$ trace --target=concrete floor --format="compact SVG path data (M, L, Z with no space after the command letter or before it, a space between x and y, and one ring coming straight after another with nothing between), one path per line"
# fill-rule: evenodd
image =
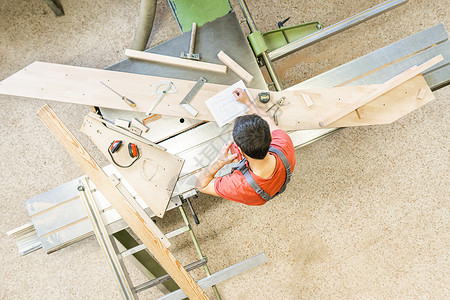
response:
M218 198L202 196L194 203L202 223L194 228L212 271L216 271L263 251L269 258L269 263L218 285L224 299L450 299L449 121L450 87L435 92L436 100L390 125L344 129L328 137L296 151L297 165L292 182L284 194L262 207L247 207ZM94 236L50 255L39 251L23 257L18 256L14 240L6 236L6 232L28 222L24 201L82 175L81 170L37 117L35 112L46 102L0 95L0 128L2 135L0 154L2 158L1 183L4 198L0 203L0 299L119 299L119 295ZM90 67L103 68L124 58L124 50L130 46L137 20L139 1L94 0L62 1L66 15L57 19L43 1L0 1L1 80L36 60ZM449 0L411 0L405 5L275 63L283 83L287 87L441 22L450 30ZM326 27L383 1L261 1L247 0L248 5L260 30L274 29L278 21L290 16L290 25L319 19ZM108 163L79 130L83 116L91 110L85 106L57 103L50 103L61 118L102 165ZM181 34L166 1L158 1L158 10L150 44L155 45ZM195 252L187 236L174 238L172 251L183 264L196 260ZM160 224L164 232L181 226L181 220L177 211L170 211ZM161 295L158 290L150 290L140 298L151 299ZM231 3L241 17L237 1ZM139 274L132 269L132 276L138 280ZM196 278L203 276L202 272L194 272Z

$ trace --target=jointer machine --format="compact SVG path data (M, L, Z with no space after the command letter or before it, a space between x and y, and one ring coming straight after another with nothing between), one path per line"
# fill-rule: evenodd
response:
M171 237L188 231L200 260L181 268L181 272L203 267L207 276L196 283L201 290L212 286L216 298L221 299L216 284L266 262L266 257L263 252L211 275L206 257L202 252L183 206L188 206L196 224L201 224L191 201L197 197L195 182L197 173L207 166L224 143L231 138L232 125L218 126L199 103L198 97L205 99L242 79L253 95L269 108L277 104L282 95L299 97L304 111L328 107L314 97L323 89L341 87L346 94L357 86L371 86L357 97L367 99L364 103L332 103L333 108L341 106L349 109L336 112L331 108L315 122L297 125L286 121L296 117L279 105L274 115L289 134L297 148L306 145L347 126L389 123L433 99L431 91L447 85L450 80L450 46L447 32L441 23L284 90L272 62L405 3L406 0L387 1L327 28L318 21L288 27L284 27L288 19L278 22L278 29L263 33L257 29L245 1L238 1L251 34L246 37L229 1L200 1L192 6L181 0L168 0L182 32L180 36L145 51L126 50L129 58L108 67L99 75L104 81L94 83L108 98L119 97L114 107L92 104L95 112L87 115L83 125L83 130L112 163L101 170L87 170L86 174L52 190L24 201L32 221L9 232L16 240L21 256L40 249L50 253L95 234L124 299L136 299L140 291L156 286L165 295L159 299L205 298L202 292L173 280L178 271L163 268L175 260L158 257L128 231L135 219L124 215L124 211L138 214L152 233L152 238L168 248ZM178 208L185 225L174 231L163 234L150 218L163 217L164 211ZM143 103L132 89L149 76L153 76L152 83L142 92L153 96L151 101L140 111L132 110ZM57 117L47 106L40 111L40 116L55 135L71 136L69 132L54 125ZM150 281L134 286L129 278L123 260L126 256ZM39 67L71 77L90 70L68 70L63 66L39 65ZM129 207L122 207L103 192L104 184L125 200ZM406 92L411 92L410 97L397 105L390 106L386 101ZM13 76L0 84L0 93L12 94L7 85ZM148 195L137 186L149 184L154 194ZM260 68L265 68L272 81L266 84ZM130 76L123 85L115 85L120 75ZM168 200L155 203L151 198L161 194ZM44 93L33 97L54 100L52 95ZM388 106L391 111L378 114L380 106ZM163 161L160 165L149 159L150 154ZM229 166L219 171L219 176L231 171ZM441 58L429 65L425 65L440 54ZM21 72L33 69L32 64ZM224 64L228 66L228 71L223 72ZM83 98L84 92L75 96Z

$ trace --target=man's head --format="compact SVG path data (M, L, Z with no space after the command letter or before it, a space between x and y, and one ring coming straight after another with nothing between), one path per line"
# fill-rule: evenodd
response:
M254 114L237 117L233 131L233 138L235 142L246 155L255 159L263 159L267 155L270 145L272 139L270 129L268 123L258 115Z

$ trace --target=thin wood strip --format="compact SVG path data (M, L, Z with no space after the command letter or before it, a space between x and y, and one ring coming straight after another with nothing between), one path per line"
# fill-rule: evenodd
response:
M125 51L125 56L136 59L144 60L146 61L174 65L180 67L185 67L189 68L226 74L227 70L227 66L197 61L185 59L174 57L158 54L127 49Z
M309 107L313 106L314 104L311 98L308 94L301 94L302 97L304 101L306 106Z
M38 115L67 151L71 155L106 198L110 201L113 206L121 215L124 220L147 247L152 254L186 294L190 299L209 299L204 292L176 259L173 255L162 243L159 239L145 223L140 218L134 209L128 204L123 196L115 187L103 171L86 150L72 134L65 125L47 104L38 111Z
M240 77L249 84L253 79L253 76L249 73L236 62L230 57L222 51L220 51L217 56L221 61L231 69Z
M443 55L438 55L417 67L413 67L398 75L384 83L383 85L365 97L358 101L324 118L323 121L319 122L320 127L324 127L327 126L351 112L364 105L387 92L392 89L424 71L430 67L438 63L443 60Z
M419 100L423 100L425 95L426 91L424 88L420 88L417 94L416 98Z
M356 113L359 119L363 119L365 116L365 115L361 108L359 108L355 110Z

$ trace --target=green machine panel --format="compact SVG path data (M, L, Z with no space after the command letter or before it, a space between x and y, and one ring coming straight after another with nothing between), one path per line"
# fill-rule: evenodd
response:
M198 26L201 26L216 19L228 14L233 10L229 0L200 0L196 1L188 0L168 0L172 10L182 32L189 32L192 28L192 23L196 22Z

